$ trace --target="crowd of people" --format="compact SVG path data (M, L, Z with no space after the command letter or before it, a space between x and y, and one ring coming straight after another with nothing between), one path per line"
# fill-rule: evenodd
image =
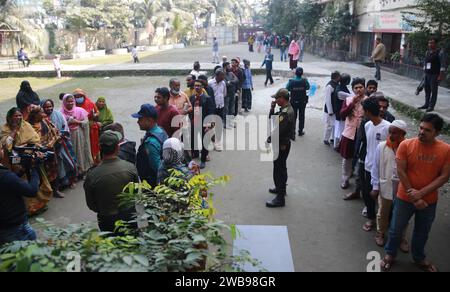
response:
M145 133L137 150L135 142L127 140L123 126L116 122L105 97L99 96L94 103L83 89L76 89L71 93L60 93L61 109L56 109L53 99L41 100L28 81L23 81L16 98L17 106L8 111L6 122L2 128L0 154L0 187L9 191L0 205L0 244L16 240L27 240L37 238L28 221L28 215L38 214L45 210L51 197L64 198L63 191L82 181L88 207L97 214L100 230L114 233L116 220L129 221L133 212L119 207L117 196L129 182L147 181L152 187L164 183L171 169L176 169L188 177L199 173L211 158L210 147L198 141L208 135L213 137L215 151L222 151L222 132L236 127L233 117L252 109L252 92L254 87L250 61L236 57L217 66L210 77L203 72L199 62L194 63L193 69L186 78L186 90L181 90L181 81L175 78L170 79L167 87L156 88L154 95L155 106L147 102L131 117L137 119L140 130ZM396 119L389 111L389 100L378 89L378 82L350 76L336 71L331 74L331 79L325 87L324 108L324 145L332 148L342 156L341 188L346 190L351 187L351 178L355 176L355 189L342 199L353 200L362 197L365 205L362 213L368 220L361 226L366 233L375 230L374 243L387 251L381 264L384 270L390 270L399 249L404 252L411 252L416 263L424 270L435 272L436 268L425 256L425 245L435 217L439 188L448 181L450 174L450 146L437 138L445 125L442 118L435 114L428 114L421 120L418 138L408 139L408 127L404 121ZM266 204L270 208L284 207L287 181L287 162L292 140L305 135L305 111L311 87L302 70L295 61L301 60L301 50L297 41L292 39L291 69L296 73L286 86L275 94L270 115L279 115L280 129L280 155L274 163L274 176L275 188L269 191L277 196ZM41 163L33 163L27 166L13 164L10 158L20 146L40 146L40 152L50 151L55 154ZM271 43L269 43L263 65L268 71L272 69ZM415 222L411 247L406 235L409 222L415 214ZM281 48L289 41L282 37L277 45ZM222 119L213 121L206 119L213 115ZM191 149L184 149L185 141L190 141ZM273 80L269 72L265 85ZM186 125L190 125L190 131L186 134ZM280 111L275 113L276 105L280 106ZM199 157L200 163L193 162Z
M354 190L342 198L347 201L363 198L364 204L362 215L368 219L362 227L367 233L375 229L374 243L385 248L386 254L380 265L383 270L390 270L397 254L398 249L405 253L411 252L415 263L423 270L431 272L438 270L425 256L425 247L436 213L439 188L449 181L450 173L450 146L438 139L445 123L438 114L427 113L421 120L418 137L408 139L408 127L405 121L395 119L389 111L389 100L378 89L378 82L374 80L366 81L360 78L351 79L349 74L333 72L325 90L324 122L325 126L323 143L334 148L342 156L342 165L341 188L345 190L350 188L350 177L355 177ZM406 236L409 222L414 215L414 226L411 245Z
M233 116L251 109L253 84L249 60L244 60L244 67L238 57L215 68L212 78L208 78L200 68L199 62L195 62L192 70L186 79L186 89L182 92L180 79L171 78L167 87L156 88L154 95L155 106L145 103L132 117L138 119L139 128L146 133L136 152L136 142L126 140L123 126L116 122L105 97L101 96L94 102L83 89L78 88L69 93L60 93L61 108L56 110L54 100L40 98L28 81L23 81L16 98L17 106L9 110L1 132L2 163L1 182L21 185L9 195L14 197L14 203L21 206L9 219L1 215L0 244L12 238L20 239L33 237L27 218L44 212L51 198L65 198L64 190L75 188L77 183L83 182L89 208L98 214L99 227L103 231L114 232L114 222L120 219L129 220L131 213L118 207L116 197L126 184L132 181L144 180L153 186L163 183L170 174L169 169L177 169L188 176L198 173L211 158L207 147L197 140L199 135L201 139L209 132L215 136L215 150L221 151L221 137L223 130L235 127L233 120L226 119L226 115ZM21 158L18 147L28 147L26 154L35 155L31 164L13 163L14 155ZM219 128L214 122L206 123L205 119L213 114L219 116L224 126ZM193 148L185 150L183 142L188 138ZM191 132L185 134L182 130L187 123L191 125ZM16 197L26 197L21 204ZM15 173L14 181L8 171ZM200 157L199 165L193 161ZM53 154L43 159L48 152ZM39 184L34 183L37 176ZM23 234L24 228L29 232Z
M275 35L268 33L250 34L247 40L250 52L254 52L254 47L256 43L257 48L257 52L260 53L263 51L267 54L271 54L271 50L275 48L280 50L280 62L286 62L289 58L289 66L291 70L295 70L297 68L298 62L303 62L303 59L305 51L305 36L303 35L298 36L295 33L290 36L284 35Z

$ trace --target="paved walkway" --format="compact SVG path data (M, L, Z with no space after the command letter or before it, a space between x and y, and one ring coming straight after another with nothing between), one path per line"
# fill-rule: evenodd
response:
M190 48L165 51L159 53L142 59L140 64L125 63L121 64L93 65L63 65L63 71L71 71L75 72L84 71L96 72L107 71L155 71L159 72L164 71L182 70L188 72L192 67L193 61L197 60L201 62L202 69L207 70L211 70L217 65L211 63L211 57L210 48L206 47L197 48ZM386 95L407 106L412 110L424 104L424 93L418 96L414 94L419 82L415 80L395 74L383 71L382 74L382 80L379 86L379 90L384 92ZM329 76L332 71L336 70L350 74L353 77L362 77L367 79L372 79L374 74L374 69L366 66L354 63L338 62L329 61L318 57L306 54L304 63L298 64L304 68L305 76ZM242 59L249 59L252 63L252 68L259 69L264 57L262 53L250 53L246 45L241 44L222 47L220 55L224 55L228 57L228 61L238 55ZM439 90L438 102L435 111L438 113L450 124L450 89L442 87ZM11 72L29 72L31 77L34 72L53 72L53 67L50 65L39 65L26 68L0 71L0 73ZM279 50L275 49L273 51L275 56L274 69L277 73L285 76L291 74L287 62L279 62L280 57ZM264 72L258 70L259 75Z

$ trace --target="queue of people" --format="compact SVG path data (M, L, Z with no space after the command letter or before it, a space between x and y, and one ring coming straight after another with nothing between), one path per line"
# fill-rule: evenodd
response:
M41 100L27 81L22 82L17 98L17 106L9 111L1 133L0 166L0 186L8 190L8 198L0 203L0 244L14 240L32 240L37 237L28 222L28 216L43 212L52 197L64 198L63 189L73 187L85 178L84 187L88 207L97 215L100 230L114 233L116 220L130 221L133 211L119 206L117 196L129 182L147 181L152 187L165 182L173 168L190 177L198 173L211 159L210 145L203 144L203 139L208 135L213 138L215 151L222 151L222 137L224 129L234 128L235 124L232 117L251 110L253 83L249 60L234 59L216 67L210 79L201 71L198 61L186 79L186 90L182 92L180 79L171 78L167 87L157 88L154 93L155 106L145 102L131 117L136 119L143 136L140 145L126 139L123 126L115 122L113 112L108 106L105 97L99 97L94 104L83 89L76 89L70 94L61 94L62 107L57 111L52 99ZM409 130L405 121L397 120L389 111L389 100L378 89L378 81L350 77L351 75L335 71L325 88L324 105L324 133L323 144L339 153L342 158L341 188L347 191L351 186L351 178L355 176L355 189L342 198L347 201L363 198L364 204L362 215L368 219L361 226L365 232L375 231L374 244L385 248L386 254L381 263L383 270L390 270L399 250L406 253L411 252L415 263L423 270L434 271L438 269L426 258L425 247L436 213L439 189L450 178L450 146L437 138L444 127L442 118L435 114L426 114L421 121L418 138L407 139ZM286 203L287 169L286 162L290 153L292 140L305 135L305 111L311 86L296 61L291 56L291 64L296 74L285 87L274 94L269 116L278 116L280 132L279 155L274 164L274 188L269 191L277 196L265 204L270 208L284 207ZM15 165L9 159L18 146L37 146L55 154L39 164ZM268 48L264 64L268 72L266 82L272 81L270 72L273 56ZM416 215L411 244L407 236L411 218ZM292 44L292 53L300 59L298 44ZM219 120L208 120L211 115L218 116ZM188 141L191 146L189 150L184 147ZM200 165L192 161L200 157ZM280 106L280 112L275 112L276 105Z
M348 88L351 78L348 74L341 74L337 71L332 73L330 82L326 85L325 94L324 119L325 127L323 144L331 146L342 156L342 175L340 187L345 190L351 187L351 178L355 176L355 189L342 198L347 201L363 198L364 206L362 215L368 219L361 227L366 232L375 231L374 242L378 247L384 247L386 255L381 262L381 269L387 271L391 269L399 250L405 253L412 253L413 260L420 269L429 272L436 272L438 268L426 257L425 248L436 214L436 206L438 202L438 191L450 178L450 146L438 139L445 123L438 114L426 114L420 121L418 138L408 137L409 130L406 122L397 119L388 111L389 101L378 89L378 81L372 80L366 81L360 78L354 78L351 82L352 94ZM414 215L414 227L412 231L412 241L408 240L408 227Z

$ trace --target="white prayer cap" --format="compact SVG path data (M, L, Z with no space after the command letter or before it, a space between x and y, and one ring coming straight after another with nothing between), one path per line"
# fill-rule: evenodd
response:
M405 122L402 120L396 120L390 124L392 125L390 126L395 127L401 130L406 133L407 133L407 126L406 122Z

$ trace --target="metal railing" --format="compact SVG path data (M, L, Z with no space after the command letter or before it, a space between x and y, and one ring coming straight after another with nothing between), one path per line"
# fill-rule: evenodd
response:
M307 52L330 60L337 61L343 61L343 62L347 61L349 62L358 61L357 55L355 53L344 50L339 50L323 47L307 47L306 50Z

